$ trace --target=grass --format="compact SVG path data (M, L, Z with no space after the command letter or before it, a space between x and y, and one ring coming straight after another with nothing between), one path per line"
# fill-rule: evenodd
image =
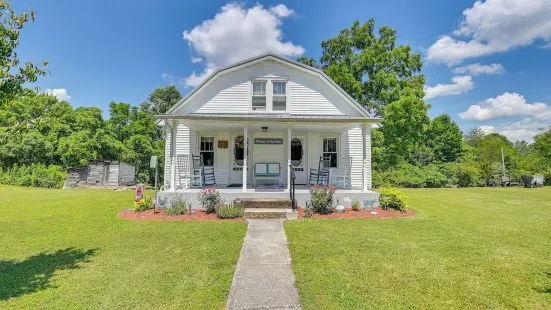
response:
M124 309L128 308L161 309L221 309L225 306L235 268L246 230L246 224L241 222L176 222L126 221L118 218L117 214L120 210L132 207L133 191L83 190L51 190L0 186L0 309L21 309L38 308L61 309Z
M392 219L336 220L303 220L285 223L297 286L304 309L541 309L551 309L551 188L539 189L507 188L476 188L472 189L405 189L410 198L411 208L418 212L417 217Z

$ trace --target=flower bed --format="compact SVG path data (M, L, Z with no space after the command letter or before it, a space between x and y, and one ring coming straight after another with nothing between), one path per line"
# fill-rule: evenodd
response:
M398 211L394 210L384 210L380 208L376 208L372 210L368 210L362 209L358 211L355 211L351 209L346 209L344 213L337 213L333 212L326 214L313 213L312 218L315 219L348 219L371 218L388 218L409 217L417 215L413 210L407 209L403 212ZM304 218L304 208L298 208L298 212L299 218ZM378 214L371 214L372 211Z
M184 214L180 215L168 215L163 212L165 211L159 208L155 214L152 210L148 210L141 212L135 212L132 210L125 210L119 213L119 217L128 220L153 220L176 221L244 221L243 217L232 219L218 219L216 213L207 213L203 210L197 209L192 209L192 211L196 213L189 215L189 211Z

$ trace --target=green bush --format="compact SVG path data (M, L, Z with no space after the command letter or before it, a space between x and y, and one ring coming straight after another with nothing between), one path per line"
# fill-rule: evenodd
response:
M134 211L137 212L141 212L147 210L153 209L153 201L152 197L148 196L145 196L140 200L134 203Z
M221 205L216 208L216 212L217 218L224 219L228 219L239 218L244 216L244 208L241 204L233 203L230 205Z
M312 218L313 214L312 209L310 208L306 208L304 214L304 218Z
M314 185L310 190L311 197L310 200L310 204L314 212L321 214L327 214L331 213L334 199L334 195L335 191L334 187L331 187Z
M387 188L378 190L380 194L379 202L380 202L382 208L386 210L392 209L404 212L403 211L410 206L408 206L408 198L405 193L394 188Z
M164 213L168 215L180 215L185 214L188 209L188 203L186 199L182 195L178 194L176 194L172 199L170 202L170 207L165 209Z
M355 200L352 204L352 210L357 211L359 211L361 209L361 205L360 205L359 201Z
M216 212L216 207L222 204L222 200L219 193L216 189L212 188L213 189L203 189L198 195L198 199L204 209L205 209L206 213L211 213Z
M51 188L62 188L66 178L66 172L62 167L53 165L47 166L40 163L27 166L20 166L16 165L4 171L0 170L0 184L4 184L21 186Z

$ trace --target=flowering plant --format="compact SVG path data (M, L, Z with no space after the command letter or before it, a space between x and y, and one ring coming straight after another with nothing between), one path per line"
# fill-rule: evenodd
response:
M310 190L311 199L310 200L310 204L314 212L322 214L327 214L331 213L334 200L335 187L331 186L324 186L314 185Z
M198 196L198 199L202 206L205 210L208 213L212 213L216 211L216 207L221 204L222 200L218 191L214 188L211 188L207 189L202 189Z

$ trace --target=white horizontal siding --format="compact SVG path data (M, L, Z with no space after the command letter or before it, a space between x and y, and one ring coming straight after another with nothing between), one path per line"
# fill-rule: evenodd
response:
M223 90L218 93L211 99L194 112L197 113L248 113L248 104L249 82L244 82Z
M289 81L288 110L291 115L335 115L362 116L345 98L341 93L315 73L306 72L293 66L266 60L263 62L220 75L195 93L186 105L176 110L174 114L205 113L248 114L250 102L250 80L258 78L284 79ZM268 95L268 100L272 96Z
M164 187L168 187L170 183L170 174L171 156L170 152L171 142L171 132L166 131L165 144L165 159L164 180Z

